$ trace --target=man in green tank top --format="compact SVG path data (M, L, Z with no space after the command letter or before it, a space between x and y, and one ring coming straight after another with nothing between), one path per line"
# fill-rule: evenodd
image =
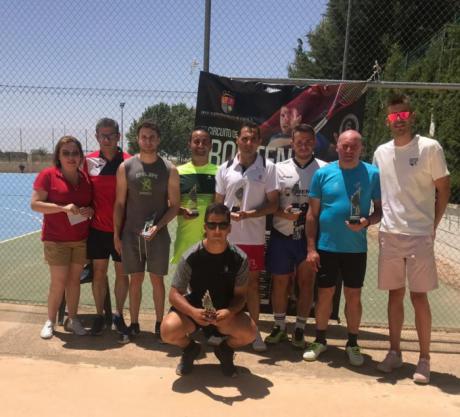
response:
M182 254L189 248L203 238L204 214L207 206L212 202L215 190L215 175L217 170L217 166L208 162L211 145L211 139L206 127L198 126L193 129L188 144L191 154L191 161L177 167L179 173L180 179L181 207L177 219L178 223L174 247L174 254L170 262L175 264L179 262Z

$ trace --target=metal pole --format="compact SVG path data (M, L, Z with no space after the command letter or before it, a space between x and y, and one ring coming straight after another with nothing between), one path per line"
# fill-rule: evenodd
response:
M204 48L203 67L203 71L209 72L210 45L211 19L211 0L205 0L205 11L204 44Z
M125 102L120 102L120 108L121 114L120 127L121 133L120 131L121 137L121 149L123 152L124 148L123 140L124 138L124 128L123 124L124 120L123 109L124 111Z
M342 74L342 80L346 80L346 75L348 59L349 39L350 24L351 14L352 0L348 0L348 6L347 15L346 26L345 41L343 57Z
M88 152L88 140L87 129L85 129L85 154L89 153Z
M22 152L23 148L22 132L22 128L19 128L19 132L20 146L20 152Z
M55 145L55 130L53 126L52 131L52 152L54 151Z

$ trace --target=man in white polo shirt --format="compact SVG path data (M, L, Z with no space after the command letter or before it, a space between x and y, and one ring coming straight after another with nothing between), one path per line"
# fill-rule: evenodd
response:
M407 278L412 303L415 313L415 321L420 347L420 358L413 378L416 383L428 384L430 377L430 364L431 312L427 292L437 288L437 274L434 253L434 241L436 230L449 200L450 192L450 179L442 147L436 140L412 134L412 129L415 119L415 114L410 105L409 97L401 94L390 98L387 108L387 123L393 135L394 139L378 147L374 155L374 163L380 170L383 215L380 228L379 241L380 247L378 284L380 289L389 290L388 314L390 338L390 350L385 358L377 367L380 371L388 373L403 365L400 346L401 332L404 320L404 308L403 303Z
M279 199L275 165L258 154L258 148L261 144L260 132L257 125L247 121L241 126L236 141L238 152L236 156L220 166L216 175L216 202L222 202L231 209L232 230L228 238L230 242L241 248L248 256L250 270L247 300L247 307L252 319L257 324L260 310L259 287L259 276L264 267L265 223L265 216L274 213L277 209ZM266 346L262 339L259 330L252 346L255 351L266 351Z

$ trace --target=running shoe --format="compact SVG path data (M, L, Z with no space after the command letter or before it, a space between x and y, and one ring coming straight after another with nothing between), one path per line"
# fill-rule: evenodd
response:
M390 373L391 372L395 369L401 368L403 364L402 357L402 356L395 351L394 350L390 350L387 354L384 360L377 365L377 369L382 372L386 373Z
M265 343L270 344L277 344L288 339L287 333L283 330L281 330L280 326L276 325L272 328L272 329L271 333L265 338Z
M114 314L113 317L113 325L116 331L120 334L126 333L127 327L127 326L122 315Z
M128 328L128 334L131 336L136 336L140 335L140 328L139 323L131 323L129 327Z
M327 350L327 345L317 342L313 342L308 345L308 346L306 350L303 355L303 359L306 361L314 361L318 358L321 353Z
M81 336L86 335L87 333L86 329L83 327L79 319L75 317L76 318L70 319L69 318L68 326L69 330L75 334Z
M54 324L51 320L47 320L44 325L40 333L40 337L44 339L48 339L52 338L54 330Z
M346 348L346 352L348 356L349 360L349 363L354 366L361 366L364 362L364 358L361 353L360 348L360 347L356 345L357 346L347 346Z
M430 363L429 359L424 358L420 358L416 368L415 374L414 372L413 376L413 380L415 383L422 384L428 384L430 381Z

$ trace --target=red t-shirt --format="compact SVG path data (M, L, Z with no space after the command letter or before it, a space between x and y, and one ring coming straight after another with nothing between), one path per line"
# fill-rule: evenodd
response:
M108 161L100 151L96 151L91 153L86 156L84 164L84 171L88 174L92 184L94 196L93 205L95 212L91 223L91 227L98 230L106 232L113 232L113 210L116 194L116 173L119 165L124 161L132 156L120 150L111 161Z
M33 186L34 190L42 190L47 192L47 202L55 203L61 205L66 205L72 203L79 207L86 207L91 205L92 199L92 188L90 180L85 173L79 170L79 184L75 187L65 179L59 168L55 167L49 167L40 172L34 182ZM42 241L68 242L84 240L88 236L90 221L88 220L78 223L72 226L66 213L61 212L52 214L44 214L42 230Z

